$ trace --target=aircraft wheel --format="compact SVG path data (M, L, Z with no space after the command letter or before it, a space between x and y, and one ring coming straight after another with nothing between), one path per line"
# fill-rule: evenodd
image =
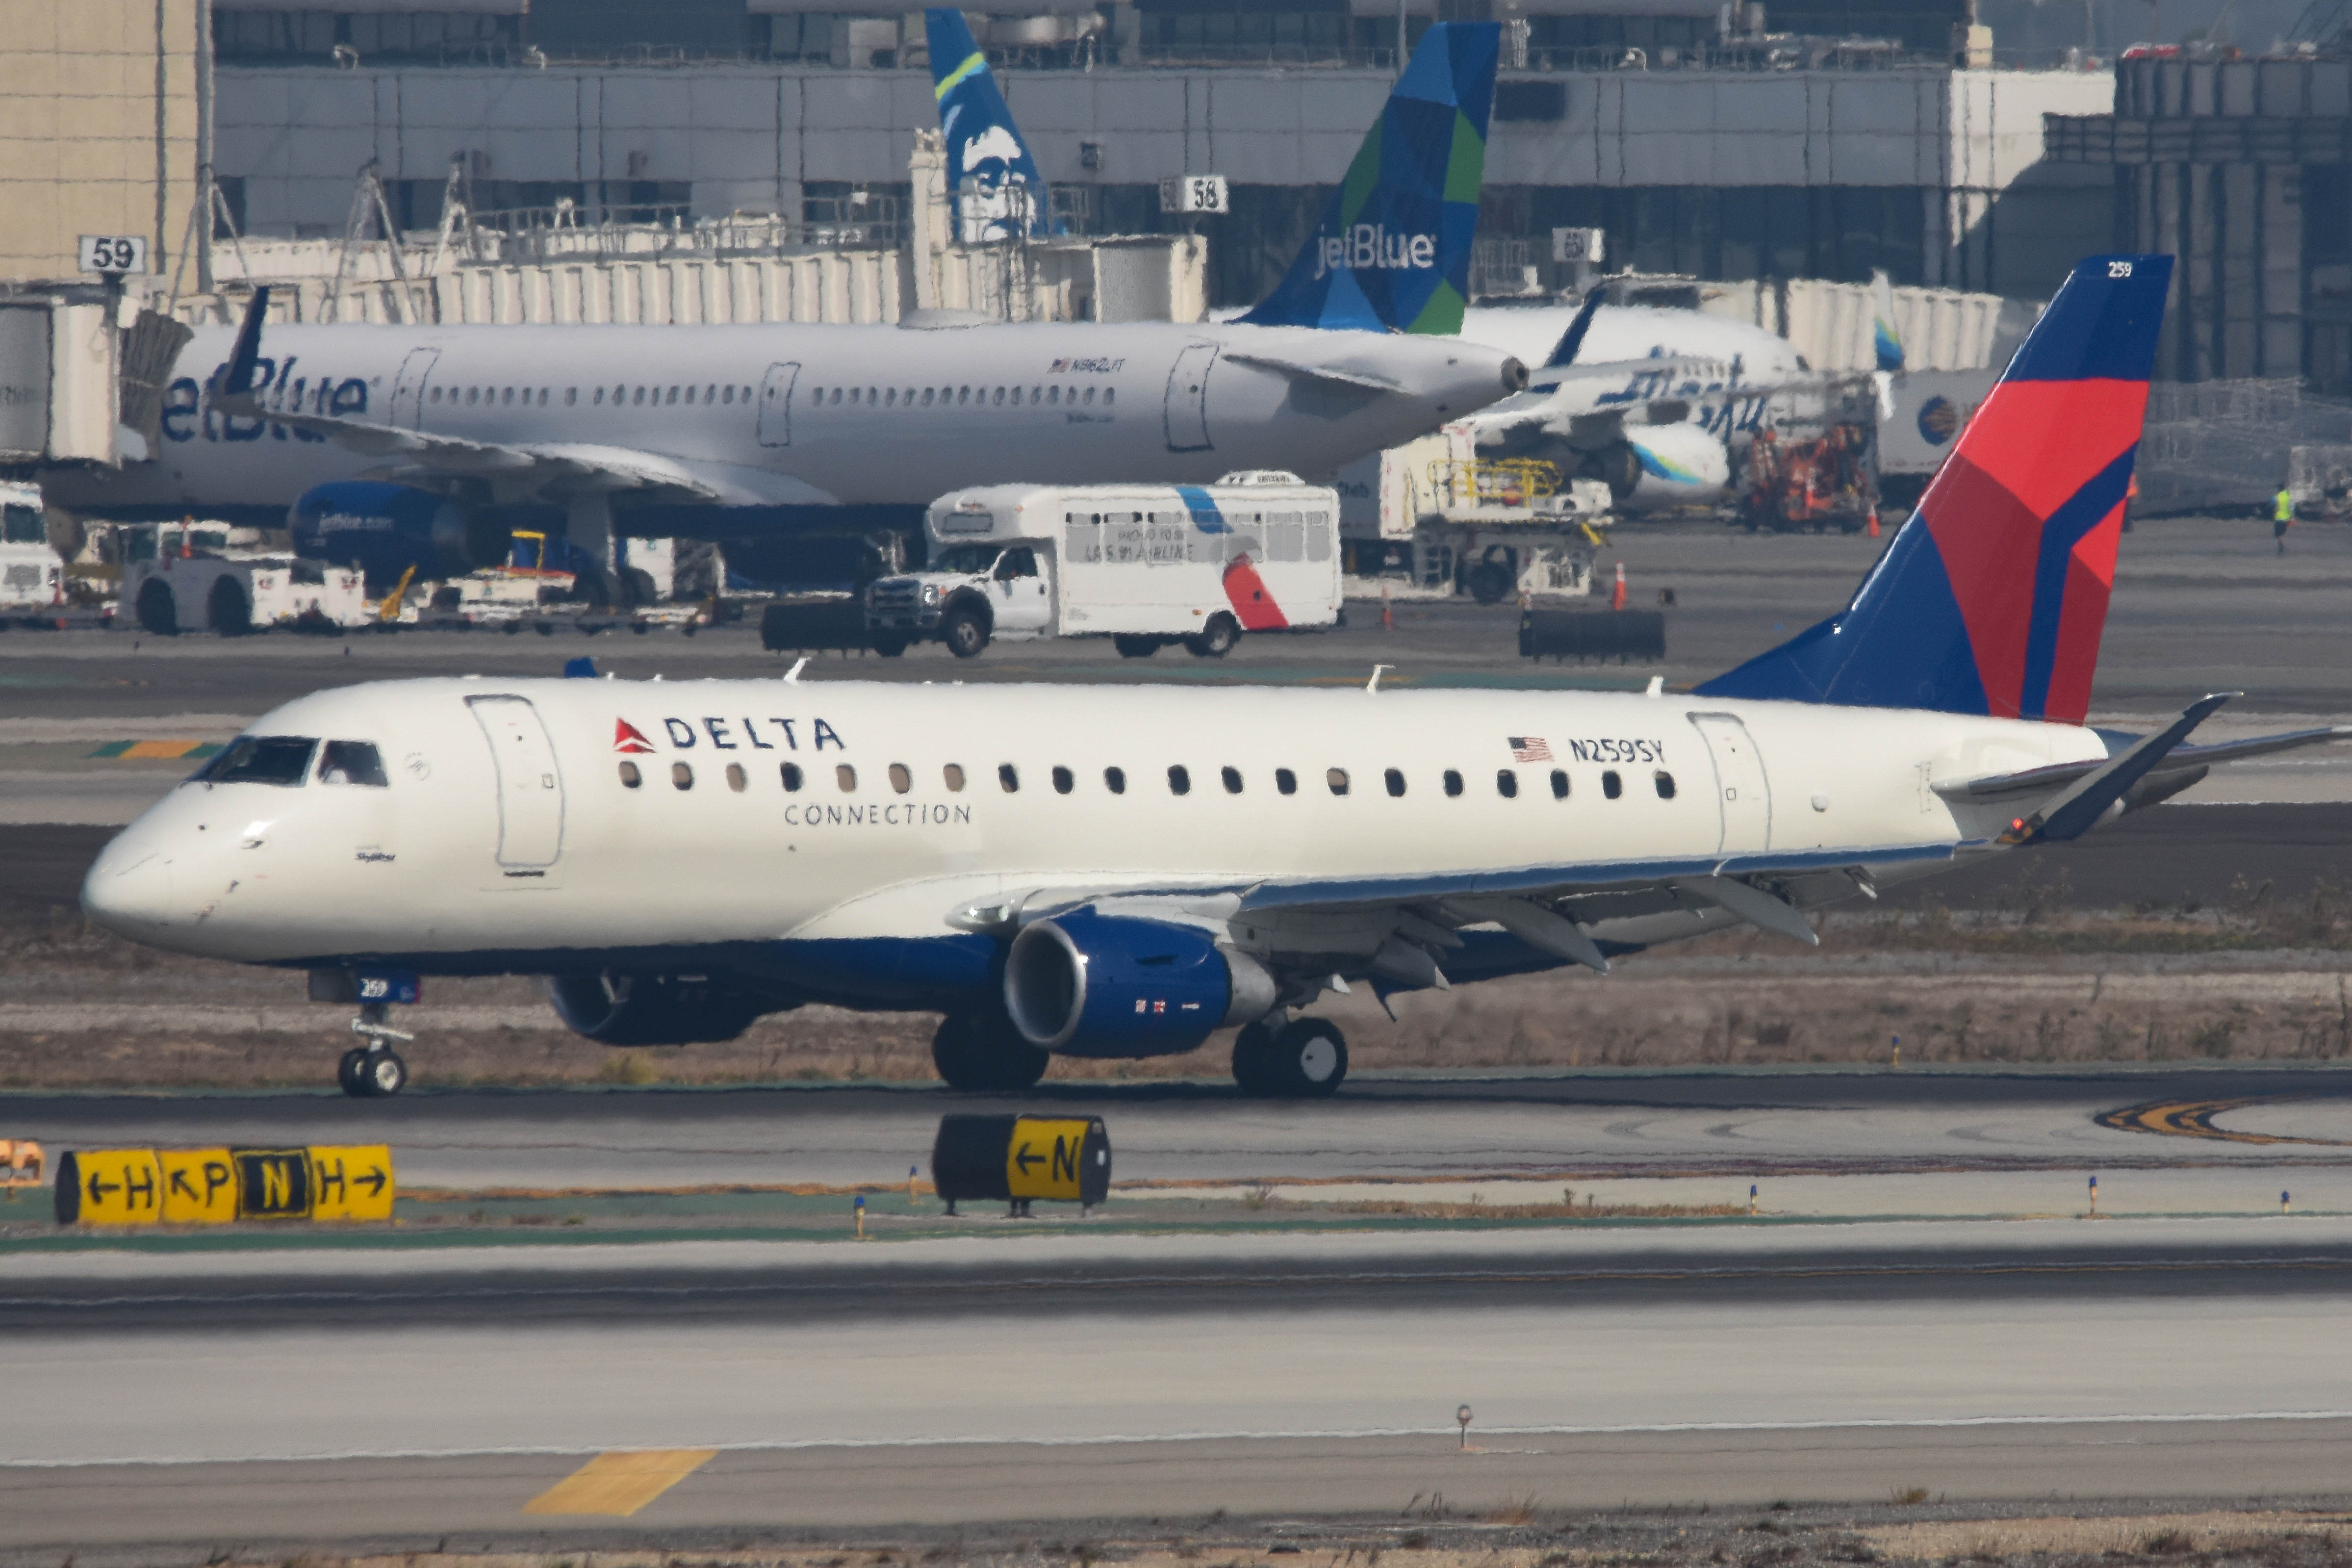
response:
M389 1048L361 1051L362 1059L356 1070L355 1079L359 1085L361 1097L375 1098L394 1096L404 1088L408 1076L404 1059Z
M338 1081L342 1093L351 1098L362 1098L367 1092L361 1080L362 1065L367 1053L364 1047L354 1047L344 1052L339 1062Z
M978 656L986 647L990 639L990 629L986 617L981 610L968 604L951 608L941 620L940 637L958 658L968 658Z
M1243 1093L1255 1098L1275 1095L1273 1060L1277 1050L1277 1026L1270 1020L1262 1020L1244 1026L1236 1036L1232 1057L1232 1074Z
M1119 656L1126 658L1140 658L1153 657L1160 647L1160 640L1156 637L1138 635L1115 635L1112 640Z
M1031 1088L1045 1075L1050 1054L1022 1038L1004 1019L959 1013L945 1017L935 1036L932 1047L935 1067L949 1086L964 1092L1012 1092Z
M872 645L875 652L881 657L890 658L901 657L907 649L908 644L906 638L894 636L877 636L873 638Z
M1210 616L1200 633L1183 639L1189 651L1198 658L1223 658L1237 645L1241 633L1239 626L1229 614L1220 612Z
M208 598L207 617L209 627L218 635L226 637L244 636L252 630L251 603L245 588L232 578L223 577L215 580Z
M1510 592L1512 580L1507 569L1499 563L1484 563L1471 569L1467 574L1466 585L1475 602L1484 606L1500 603Z
M1234 1073L1245 1092L1272 1097L1300 1099L1327 1096L1336 1090L1347 1073L1348 1058L1343 1035L1335 1024L1321 1018L1300 1018L1276 1030L1262 1023L1243 1030L1235 1044Z
M149 634L166 637L176 636L179 630L175 596L171 587L161 580L151 578L141 588L135 608L138 620L142 629Z

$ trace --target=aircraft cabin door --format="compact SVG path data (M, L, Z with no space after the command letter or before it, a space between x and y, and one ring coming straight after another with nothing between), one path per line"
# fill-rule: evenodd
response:
M1706 742L1713 763L1721 817L1720 855L1759 853L1769 848L1770 805L1769 783L1761 757L1749 732L1736 716L1718 713L1691 714L1691 721Z
M761 391L757 417L757 440L761 447L788 447L791 444L791 400L800 366L798 363L772 363L767 370Z
M1167 449L1181 452L1208 450L1213 446L1207 426L1205 390L1211 365L1220 350L1216 343L1198 342L1184 347L1171 370L1168 383L1164 412Z
M496 771L499 810L499 865L508 877L540 877L560 856L563 826L563 793L554 751L543 723L530 702L522 697L499 695L467 699L490 745Z
M419 348L411 351L404 358L396 375L390 405L390 422L394 427L419 428L425 387L441 352L438 348Z

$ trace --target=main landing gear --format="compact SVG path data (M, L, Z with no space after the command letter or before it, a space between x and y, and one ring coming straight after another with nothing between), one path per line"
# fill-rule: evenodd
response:
M404 1060L392 1047L392 1042L412 1043L415 1036L391 1027L385 1021L389 1008L383 1003L363 1004L360 1016L351 1023L352 1032L363 1037L367 1043L345 1051L339 1065L339 1085L345 1095L354 1098L387 1097L401 1092L409 1076Z
M1235 1038L1232 1071L1244 1094L1273 1098L1312 1098L1333 1093L1346 1075L1349 1061L1343 1035L1336 1025L1323 1018L1300 1018L1285 1023L1270 1017L1244 1027Z
M933 1040L933 1059L940 1077L952 1088L966 1092L1014 1092L1031 1088L1042 1078L1050 1060L1049 1053L1026 1042L1004 1017L980 1014L953 1014L944 1018Z

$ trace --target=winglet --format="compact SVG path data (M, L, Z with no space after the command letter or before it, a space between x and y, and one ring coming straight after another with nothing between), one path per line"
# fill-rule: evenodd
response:
M1603 298L1603 290L1597 286L1589 292L1585 300L1542 368L1564 368L1572 364Z
M2203 720L2240 692L2221 692L2202 698L2163 731L2144 738L2120 756L2079 780L2030 816L2017 820L1999 837L2001 844L2011 847L2037 841L2062 841L2075 838L2094 826Z
M234 346L227 368L219 387L218 395L226 398L248 398L252 393L259 354L260 336L268 308L270 287L266 285L256 288Z

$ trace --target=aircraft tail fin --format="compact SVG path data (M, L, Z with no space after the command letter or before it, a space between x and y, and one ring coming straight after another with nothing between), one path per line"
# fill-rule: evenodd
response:
M1874 317L1873 327L1874 369L1880 373L1899 374L1906 369L1905 351L1895 316L1890 276L1883 269L1876 269L1872 276Z
M1055 233L1050 191L960 9L933 7L925 11L926 37L948 163L949 199L962 243L980 243L1006 238L1024 229L1041 237Z
M1499 47L1498 23L1443 23L1432 26L1418 46L1318 226L1274 292L1241 320L1255 324L1447 334L1458 331L1467 304L1471 259Z
M2081 724L2087 710L2173 258L2159 255L2095 257L2078 263L1844 612L1697 689L1702 695L1941 710Z

